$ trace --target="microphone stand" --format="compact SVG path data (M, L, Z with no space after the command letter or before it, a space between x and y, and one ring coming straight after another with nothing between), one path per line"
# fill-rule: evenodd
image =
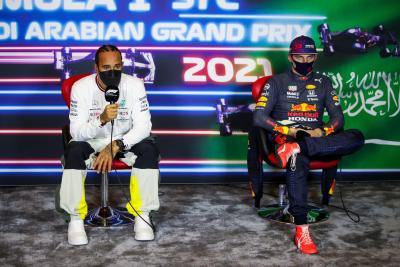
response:
M85 220L85 223L91 226L100 227L108 227L128 225L134 223L134 216L127 212L127 208L118 207L114 208L109 205L108 198L109 195L108 190L108 173L107 171L101 174L102 181L101 182L101 207L90 210L88 215ZM113 159L112 146L113 136L114 118L111 122L111 135L110 150L111 156ZM114 104L114 101L109 103Z

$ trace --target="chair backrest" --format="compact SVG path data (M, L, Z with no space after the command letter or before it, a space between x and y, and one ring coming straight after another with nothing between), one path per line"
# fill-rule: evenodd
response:
M61 87L61 93L62 91L63 98L69 109L70 105L70 100L71 90L74 83L82 78L83 78L92 74L93 73L85 73L83 74L75 75L63 81Z
M272 76L265 76L258 79L254 82L253 81L252 88L252 97L256 103L259 98L265 85L267 82Z

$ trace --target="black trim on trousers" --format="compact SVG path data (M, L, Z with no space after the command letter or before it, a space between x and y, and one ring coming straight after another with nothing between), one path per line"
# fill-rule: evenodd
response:
M130 152L134 153L137 157L133 166L133 167L141 169L159 169L159 158L160 154L153 137L150 137L143 140L135 145L131 147ZM80 141L71 141L66 147L64 154L65 164L64 169L72 169L85 170L86 166L85 162L94 151L88 142ZM115 158L119 158L124 157L124 153L118 153Z

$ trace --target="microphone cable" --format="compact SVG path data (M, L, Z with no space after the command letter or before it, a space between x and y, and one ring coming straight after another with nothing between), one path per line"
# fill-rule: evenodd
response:
M139 216L148 226L152 228L153 232L156 233L156 228L150 216L149 217L150 222L147 222L139 213L133 206L130 201L126 194L125 189L124 191L123 185L118 174L117 170L114 165L113 171L114 170L116 176L121 189L123 195L130 207L133 209L137 216ZM111 120L111 131L110 150L110 154L113 162L113 160L114 160L112 148L113 136L114 120Z
M360 216L359 214L355 212L348 209L345 204L343 199L341 186L338 186L340 198L342 205L342 207L337 206L329 204L327 205L330 207L337 208L335 209L343 210L346 214L353 222L358 223L361 221ZM337 175L337 180L341 180L338 178L342 178L342 166L340 162L339 163L339 167L340 165L339 171L339 175ZM354 217L352 216L353 214L354 216Z

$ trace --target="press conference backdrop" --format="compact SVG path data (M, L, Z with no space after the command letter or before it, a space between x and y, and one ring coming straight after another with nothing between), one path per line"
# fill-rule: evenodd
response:
M357 173L361 176L376 173L383 177L400 173L400 137L400 59L397 55L395 40L400 32L399 4L397 0L385 1L350 0L346 1L310 1L177 0L173 1L134 0L130 1L85 0L0 0L0 184L20 184L59 183L62 170L59 158L62 154L61 127L68 122L68 111L60 92L61 81L74 74L93 71L93 51L102 44L114 44L122 48L125 72L144 79L151 108L153 127L161 152L161 174L163 182L245 181L247 173L246 164L247 137L244 131L250 122L251 83L260 77L285 71L289 67L287 57L289 41L300 34L312 36L316 41L320 54L315 68L329 76L339 94L346 121L346 128L358 128L364 132L367 144L361 151L342 160L343 173ZM238 112L230 115L232 132L231 136L220 136L220 130L227 126L218 124L217 104L225 101L227 110ZM277 172L266 166L266 176ZM122 177L128 177L129 171L120 171ZM325 51L322 43L320 37L325 38ZM368 44L361 48L359 43Z

